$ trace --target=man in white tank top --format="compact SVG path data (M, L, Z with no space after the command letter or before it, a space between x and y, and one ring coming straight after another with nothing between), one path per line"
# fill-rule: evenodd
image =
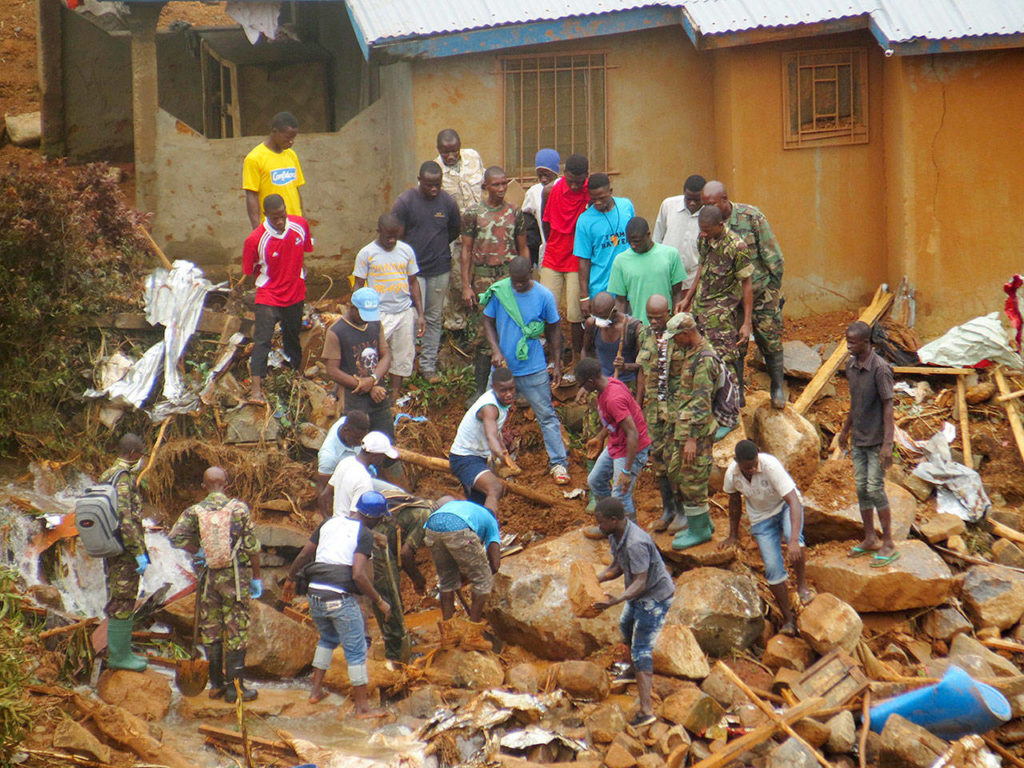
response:
M462 483L467 499L486 507L497 518L498 503L503 491L502 482L488 463L489 458L496 469L502 466L513 474L519 471L504 443L501 431L516 393L514 376L506 366L494 369L491 387L474 402L462 419L451 447L449 461L452 472Z

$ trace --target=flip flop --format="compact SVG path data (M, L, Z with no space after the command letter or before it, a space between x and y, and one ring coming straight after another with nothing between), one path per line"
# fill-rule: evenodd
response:
M879 550L875 549L866 549L858 545L854 545L848 554L848 557L855 558L867 555L873 555Z
M886 556L875 554L873 557L873 562L871 562L870 567L875 568L880 568L888 566L900 557L900 553L898 550Z

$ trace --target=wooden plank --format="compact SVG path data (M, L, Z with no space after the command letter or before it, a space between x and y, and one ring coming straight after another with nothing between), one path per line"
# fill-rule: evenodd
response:
M747 697L752 702L767 716L790 736L811 752L819 764L825 768L833 768L832 764L816 749L810 744L776 713L774 709L763 701L737 674L720 660L716 665L722 673L726 675Z
M966 384L963 376L957 376L957 399L963 456L963 464L969 468L974 469L974 465L972 453L968 407L966 399Z
M864 672L854 659L840 649L836 649L822 658L802 674L799 679L790 684L790 688L799 699L806 699L812 697L821 697L831 706L841 706L852 699L868 686L869 681Z
M998 403L1003 403L1024 397L1024 389L1018 390L1005 395L998 395L996 399Z
M233 744L241 744L243 740L243 734L207 725L199 725L199 733L213 740ZM249 736L249 740L255 747L282 753L288 757L296 754L293 748L287 742L270 740L257 737Z
M1008 400L1003 402L1003 405L1020 454L1023 462L1024 460L1024 426L1022 426L1019 413L1016 408L1014 403ZM1010 388L1001 367L997 366L994 372L997 386L1001 395L1006 395L1010 394Z
M727 743L717 752L702 760L691 768L720 768L727 765L739 755L756 747L771 738L776 731L780 729L779 725L774 722L770 722L753 729L748 733ZM782 722L792 724L806 717L812 716L825 707L825 702L819 698L805 700L780 714Z
M915 375L951 375L962 376L974 373L978 373L978 370L973 368L951 367L927 366L893 366L894 374Z
M793 405L793 409L802 416L816 401L825 387L848 356L847 344L844 336L826 362L821 366ZM880 286L876 292L871 303L858 319L870 325L874 325L885 313L891 306L894 299L894 294L886 290L884 286Z

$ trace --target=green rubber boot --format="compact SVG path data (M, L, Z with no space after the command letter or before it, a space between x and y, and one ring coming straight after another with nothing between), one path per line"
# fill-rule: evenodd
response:
M683 505L688 524L688 528L678 532L673 539L672 546L674 550L683 550L710 541L714 530L713 524L710 518L707 504L700 505Z
M131 635L134 621L130 619L116 619L112 618L108 620L107 635L108 653L107 664L108 668L117 669L124 669L141 672L147 668L147 663L144 658L135 654L131 650Z

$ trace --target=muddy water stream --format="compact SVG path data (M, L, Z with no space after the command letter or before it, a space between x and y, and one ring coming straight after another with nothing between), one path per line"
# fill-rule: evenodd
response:
M0 462L0 564L18 571L28 585L52 585L60 591L65 612L85 617L101 616L106 598L102 561L87 556L72 538L62 537L71 521L75 497L93 481L81 474L73 475L64 489L45 468ZM372 733L372 721L357 721L348 716L343 697L334 694L316 706L307 704L308 678L285 681L256 681L251 684L264 694L247 709L249 735L278 741L284 733L351 757L349 761L336 754L331 766L387 764L410 742L409 729L396 724ZM167 677L173 694L170 712L158 725L165 743L191 759L198 768L217 768L237 765L236 760L206 747L198 729L203 724L234 731L238 727L234 718L192 718L173 684L173 671L151 665L152 670ZM164 532L147 530L146 539L152 561L143 578L140 593L144 597L169 582L171 595L192 581L191 561L182 551L172 548ZM206 702L205 693L197 701Z

